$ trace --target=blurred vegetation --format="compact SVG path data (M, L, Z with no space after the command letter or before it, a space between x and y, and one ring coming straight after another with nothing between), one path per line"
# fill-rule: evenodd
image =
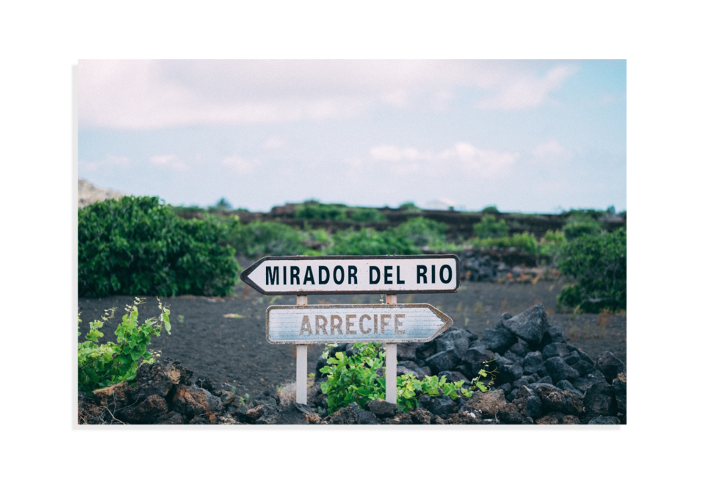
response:
M422 211L414 202L406 202L402 204L397 208L401 211L410 213L414 213Z
M480 239L493 238L502 238L506 237L509 231L509 227L505 220L500 220L498 222L493 214L485 214L479 223L475 224L473 228L475 236Z
M447 242L446 237L447 225L440 222L430 220L420 216L409 219L408 221L398 226L395 230L398 236L409 241L415 246L419 248L427 248L438 249L444 247Z
M297 230L290 226L275 222L256 220L248 224L242 224L236 216L229 221L223 221L229 228L229 235L226 241L235 249L237 254L250 257L254 257L266 255L298 255L305 254L307 247L304 243L306 236L302 231Z
M236 221L230 228L229 244L236 249L237 254L252 257L267 255L338 255L415 254L423 252L458 252L470 249L515 249L534 256L540 264L557 263L560 248L568 241L587 235L599 234L605 230L602 220L616 212L611 206L608 210L571 210L561 214L567 219L562 230L548 230L540 239L524 228L529 226L522 218L507 218L492 205L481 210L482 218L473 228L473 237L465 239L453 236L448 238L448 225L421 216L421 210L412 202L401 204L398 210L413 214L406 222L396 226L364 227L333 231L323 228L311 228L311 222L337 221L371 224L385 222L385 215L375 208L352 207L342 204L328 204L310 200L295 206L294 218L304 221L303 227L298 228L278 222L255 220L246 224Z
M585 212L575 212L569 216L565 225L564 226L564 233L567 240L571 241L586 235L598 235L603 229L603 225L597 218L590 214Z
M387 223L385 213L377 209L322 203L312 200L296 205L293 212L279 210L276 216L292 218L291 225L258 217L246 210L234 210L225 197L209 208L164 205L158 198L125 197L119 200L109 200L81 209L79 213L79 291L81 296L104 296L110 294L173 296L179 294L227 295L236 283L239 268L233 255L256 258L268 255L411 255L423 253L457 253L475 249L492 251L513 250L531 255L538 265L551 264L577 283L564 288L558 303L585 311L625 309L625 228L613 233L613 222L622 223L626 212L616 214L612 206L605 210L570 210L559 215L564 222L561 230L546 229L535 213L532 218L501 213L494 206L483 208L479 222L473 225L471 232L422 216L427 213L410 202L400 205L402 224ZM540 228L541 238L530 231Z
M310 200L296 206L295 213L295 218L302 220L322 220L363 222L370 223L386 221L386 217L375 208L349 207L343 204L325 204L314 200Z
M394 230L377 231L371 228L362 228L359 231L351 230L340 231L335 234L331 245L327 247L327 254L336 255L409 255L422 253L409 239L397 234Z

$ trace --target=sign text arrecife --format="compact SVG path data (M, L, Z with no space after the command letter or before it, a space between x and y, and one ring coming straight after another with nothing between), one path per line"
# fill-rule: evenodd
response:
M453 325L452 319L429 304L376 305L322 305L306 307L302 306L269 306L266 312L266 328L268 341L274 343L337 343L370 342L395 343L406 342L423 342L431 340Z

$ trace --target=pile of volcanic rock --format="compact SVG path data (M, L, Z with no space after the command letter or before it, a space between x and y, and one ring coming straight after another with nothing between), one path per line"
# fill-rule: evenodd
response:
M479 252L471 251L460 254L460 264L461 268L460 275L461 279L466 281L483 282L529 282L540 274L535 266L535 262L525 263L517 260L510 265L487 254L483 254ZM500 258L505 256L501 253Z
M315 381L308 390L308 405L294 403L296 392L288 390L265 391L247 401L230 391L218 389L207 379L199 376L170 359L140 365L133 383L122 382L87 394L78 393L78 424L626 424L626 366L610 352L603 353L595 361L579 349L567 344L562 329L549 325L543 306L537 305L515 316L504 314L494 329L486 329L481 338L469 330L452 328L431 342L398 345L398 374L414 373L418 378L434 375L445 376L448 381L464 381L467 386L482 369L493 371L494 385L488 392L475 391L472 397L453 400L445 395L432 396L422 395L418 400L418 407L408 413L398 411L397 405L381 400L373 400L362 409L355 403L328 415L326 396L319 390L324 375L319 371L326 361L321 358L316 368ZM348 344L342 344L331 349L351 355L354 349Z
M461 255L460 259L462 276L464 280L480 282L495 282L499 279L505 277L511 270L507 265L502 262L497 262L493 260L488 256L481 256L475 253Z
M196 376L178 362L168 359L149 364L145 363L138 368L136 379L131 383L123 382L85 394L80 392L78 396L78 424L292 424L309 422L306 416L310 411L304 406L289 405L279 406L278 399L266 390L249 403L231 391L216 389L208 379Z
M408 414L399 414L394 405L379 400L376 408L369 405L364 411L356 406L345 408L325 418L327 422L369 422L374 418L363 413L370 412L382 423L473 424L626 424L626 366L610 352L605 352L595 360L577 348L568 344L562 330L549 324L543 307L539 304L517 315L504 314L494 329L486 329L481 338L469 330L452 328L431 342L398 345L398 374L413 373L419 378L432 375L445 376L448 381L464 381L466 386L477 376L480 370L495 371L493 388L484 394L476 390L472 397L453 400L443 395L432 397L425 395L418 399L418 409ZM316 373L317 377L324 361L319 361ZM324 402L318 400L319 411ZM343 347L349 356L351 349Z

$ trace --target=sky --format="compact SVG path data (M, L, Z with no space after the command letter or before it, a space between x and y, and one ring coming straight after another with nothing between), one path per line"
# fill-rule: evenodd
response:
M222 196L234 207L266 212L276 205L313 199L361 206L394 207L409 201L423 208L476 210L495 205L500 211L552 213L574 208L626 209L626 60L407 60L80 60L78 67L78 176L96 185L129 194L158 196L173 205L214 205Z

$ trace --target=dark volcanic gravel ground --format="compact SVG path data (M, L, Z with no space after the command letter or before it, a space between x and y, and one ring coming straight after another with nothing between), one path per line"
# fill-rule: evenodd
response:
M239 394L249 393L253 397L261 391L293 382L295 378L295 348L290 345L277 345L266 342L265 311L269 304L295 304L295 296L264 296L240 282L233 297L215 298L188 296L161 299L170 306L172 333L153 340L151 348L161 351L162 355L179 361L197 374L209 377L216 387L235 386ZM464 282L457 293L398 295L398 303L430 303L453 318L455 326L469 329L481 335L485 328L493 327L503 312L516 314L540 302L547 311L549 323L563 328L570 343L582 349L594 359L607 349L626 363L626 315L556 313L556 297L561 290L562 282L541 280L534 284L504 284ZM114 330L120 321L125 305L133 303L131 296L114 296L100 299L79 298L79 308L83 322L80 329L84 334L89 328L89 322L100 317L105 309L117 306L117 317L104 327L105 339L114 340ZM380 295L311 295L308 304L333 303L379 303ZM139 309L141 321L156 314L156 298L150 297ZM313 372L323 346L308 346L308 372ZM241 317L225 317L236 313Z

